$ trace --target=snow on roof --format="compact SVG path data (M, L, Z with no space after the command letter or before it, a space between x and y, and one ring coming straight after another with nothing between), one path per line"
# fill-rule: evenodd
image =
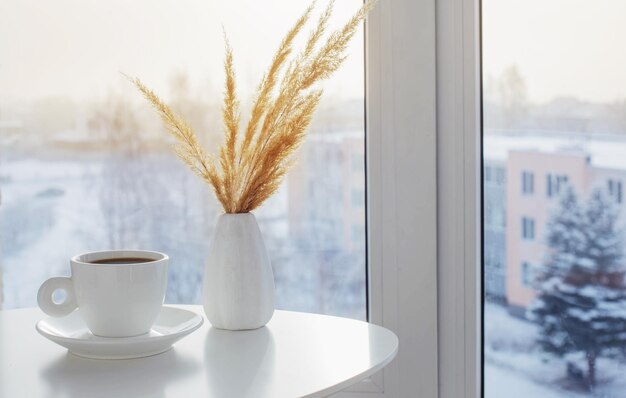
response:
M592 167L626 170L626 136L612 135L594 135L575 133L561 133L536 131L522 132L504 132L487 130L483 138L485 160L490 161L506 161L509 151L520 150L535 151L547 153L570 153L580 156L590 156Z

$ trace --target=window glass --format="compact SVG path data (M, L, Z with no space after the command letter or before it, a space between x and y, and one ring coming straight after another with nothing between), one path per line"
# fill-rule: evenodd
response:
M522 262L521 267L522 280L522 284L527 287L532 287L533 277L533 272L532 265L527 262Z
M223 88L224 27L233 48L244 123L257 86L283 36L309 3L284 0L257 1L89 0L61 0L52 2L0 0L0 309L35 306L37 288L47 277L69 274L69 257L80 252L113 248L142 248L167 252L171 261L166 303L200 303L203 266L211 234L220 211L210 189L172 155L170 138L164 131L155 113L120 73L137 76L191 123L209 152L214 152L223 139L220 110ZM295 166L276 195L255 212L271 258L275 277L278 308L366 318L366 300L364 128L364 44L362 30L352 40L344 66L324 85L324 95ZM330 29L339 28L363 3L358 0L337 1ZM309 28L323 9L320 3ZM308 27L298 44L306 41ZM352 233L353 225L359 226L359 233Z
M626 34L626 2L607 0L482 0L483 161L485 168L499 167L505 170L506 181L497 184L491 179L483 181L483 285L484 289L483 328L484 393L488 398L553 398L586 397L609 398L626 396L626 281L626 259L624 255L626 216L623 200L623 182L626 177L626 53L618 48ZM502 213L504 222L493 215ZM531 170L536 184L532 187Z
M568 177L564 175L559 175L552 173L548 173L546 176L546 193L549 198L558 197L561 193L565 186L568 180Z
M363 189L358 188L354 188L351 193L352 207L356 208L363 207L364 205L364 194Z
M614 179L610 179L607 182L607 186L610 197L611 195L617 203L622 203L622 181Z
M529 195L533 194L534 190L534 174L531 172L527 171L523 171L522 174L522 193L525 195Z
M523 218L522 216L522 238L526 240L530 240L534 239L534 221L532 218L524 216Z

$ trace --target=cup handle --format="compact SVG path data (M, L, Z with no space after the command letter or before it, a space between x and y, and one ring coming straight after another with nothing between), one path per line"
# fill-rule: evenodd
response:
M69 314L77 308L77 304L71 278L61 277L55 277L47 280L43 283L39 289L37 297L38 305L44 313L53 317L61 317ZM65 300L61 303L57 304L52 299L52 293L58 289L64 290L66 294Z

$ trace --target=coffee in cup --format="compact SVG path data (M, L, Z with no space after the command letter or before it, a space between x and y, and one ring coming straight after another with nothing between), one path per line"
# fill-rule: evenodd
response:
M77 308L85 323L94 335L106 337L126 337L144 334L150 331L163 305L167 283L168 256L159 252L135 250L107 250L81 254L70 258L71 278L59 277L51 278L44 282L38 292L38 305L47 314L54 317L66 316ZM56 290L65 290L65 299L60 303L55 303L52 297Z

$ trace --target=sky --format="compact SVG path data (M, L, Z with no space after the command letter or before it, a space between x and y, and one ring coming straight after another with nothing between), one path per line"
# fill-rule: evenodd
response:
M101 98L112 90L131 92L119 72L141 77L147 85L167 96L169 78L175 73L187 73L194 89L208 95L222 95L223 27L228 34L235 51L235 61L243 100L249 97L266 67L282 35L305 7L308 1L280 0L59 0L51 1L29 0L0 0L0 107L3 102L62 96L78 100ZM527 81L529 100L539 103L563 96L572 96L584 100L599 102L626 99L626 52L622 46L626 34L626 0L483 0L483 47L485 76L497 76L507 67L516 65ZM363 66L363 35L358 33L346 64L324 87L327 94L350 98L362 96ZM349 17L359 4L359 0L337 0L335 26ZM318 6L318 12L326 4L323 0Z
M573 96L583 100L601 102L620 100L626 97L626 1L620 0L483 0L483 64L485 75L496 76L509 66L516 65L527 82L529 100L539 103L561 96Z
M258 83L283 35L307 6L309 1L277 0L105 0L56 0L52 1L30 0L0 0L0 101L27 101L60 96L78 100L101 98L112 90L129 91L130 87L118 72L140 77L146 84L160 93L167 92L169 78L175 73L186 73L195 88L221 97L223 77L223 29L227 32L235 53L235 65L240 83L240 92L244 101ZM363 96L363 35L360 31L353 42L348 59L342 70L324 85L327 94L349 97ZM359 7L359 0L338 0L332 26L337 26L348 19ZM318 14L326 6L323 0L318 6Z

